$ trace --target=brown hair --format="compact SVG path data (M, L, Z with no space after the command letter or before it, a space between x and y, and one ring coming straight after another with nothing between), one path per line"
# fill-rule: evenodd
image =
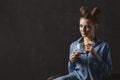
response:
M88 11L86 6L83 6L80 8L81 18L89 19L94 23L98 23L97 15L101 12L100 11L98 7L94 7L90 12Z

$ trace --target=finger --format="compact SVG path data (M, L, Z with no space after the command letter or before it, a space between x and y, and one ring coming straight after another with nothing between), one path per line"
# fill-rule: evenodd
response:
M87 44L90 46L92 46L92 44L90 43Z
M80 55L75 53L73 56L74 57L76 57Z
M73 51L72 54L75 54L77 52Z
M89 44L89 43L84 46L92 46L92 44Z
M79 54L74 54L70 57L75 58L79 56Z
M89 45L85 45L85 47L92 47Z
M72 54L71 57L73 58L77 55L74 54Z
M76 54L77 53L73 51L70 55L72 56Z
M86 45L85 48L88 49L92 48L92 46L88 45Z
M74 60L79 57L75 56L71 58L74 59Z
M79 56L81 54L77 53L76 52L75 56Z
M73 52L76 52L78 50L74 49Z

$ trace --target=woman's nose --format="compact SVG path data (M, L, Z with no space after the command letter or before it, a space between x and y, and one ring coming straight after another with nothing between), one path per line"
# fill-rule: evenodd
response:
M84 28L83 26L83 32L87 31L86 30L85 26Z

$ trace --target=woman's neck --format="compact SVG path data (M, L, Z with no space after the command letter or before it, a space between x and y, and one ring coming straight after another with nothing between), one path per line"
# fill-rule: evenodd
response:
M91 36L93 37L84 37L83 40L85 44L92 44L93 41L95 36Z

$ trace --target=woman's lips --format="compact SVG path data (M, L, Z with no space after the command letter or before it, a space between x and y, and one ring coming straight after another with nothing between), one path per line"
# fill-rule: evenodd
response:
M87 33L82 33L84 35Z

